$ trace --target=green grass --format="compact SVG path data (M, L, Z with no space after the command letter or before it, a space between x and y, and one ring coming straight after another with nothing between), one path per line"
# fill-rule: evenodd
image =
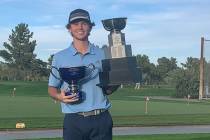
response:
M159 100L151 99L148 104L148 112L149 113L145 114L145 104L144 97L147 93L151 96L169 96L174 93L174 89L166 87L156 88L145 88L138 90L137 91L130 87L126 88L120 89L118 91L109 97L112 104L112 108L110 110L113 117L114 122L114 126L140 126L163 125L176 125L199 124L210 124L210 102L207 101L199 102L198 101L192 102L188 105L186 101L180 100ZM14 129L17 122L25 122L27 129L48 128L62 128L63 114L61 113L60 104L55 102L48 96L47 89L47 82L24 82L20 81L10 82L4 82L0 81L0 129ZM17 88L16 97L11 97L11 92L14 87Z
M163 135L142 135L126 136L115 136L114 135L113 140L209 140L210 138L210 134L172 134L168 135L164 134L165 135L161 134ZM61 138L51 138L49 139L26 139L29 140L64 140Z
M16 95L19 96L48 96L47 91L47 82L40 81L36 82L32 82L28 81L27 82L21 81L0 81L0 96L2 95L6 96L10 96L12 93L14 88L16 88Z
M0 96L3 95L11 95L12 92L15 87L17 89L15 93L19 96L48 96L47 93L47 82L40 81L36 82L32 82L28 81L27 82L21 81L0 81ZM154 88L150 87L148 88L144 87L139 90L134 90L134 87L129 86L129 87L121 89L119 88L115 93L110 96L110 99L118 99L123 100L121 99L129 100L125 97L130 96L172 96L175 94L175 89L170 87L165 87L163 86L159 88Z
M169 115L188 114L210 114L210 104L208 103L203 103L199 102L195 103L190 103L188 106L187 102L181 101L183 102L165 101L154 101L152 100L147 103L148 113L147 115ZM145 115L145 101L137 101L111 100L112 106L111 111L113 116L126 116L141 115Z
M146 126L155 125L171 125L198 124L205 124L210 122L210 111L209 109L210 105L205 103L196 103L188 105L184 102L161 102L153 101L149 102L148 107L148 114L145 114L144 110L145 102L143 101L130 101L111 100L112 104L111 113L113 117L114 123L115 126L134 125ZM51 98L47 97L33 97L23 96L13 97L1 96L0 101L1 106L0 111L1 116L0 117L0 128L14 128L14 124L17 122L25 122L28 128L57 128L61 128L63 116L60 109L60 104L58 103L55 104Z
M203 125L210 124L209 118L210 120L210 114L186 114L184 115L153 115L135 116L113 116L114 124L114 126L160 126L179 125L196 125L201 124L199 125L205 124Z
M136 97L153 96L174 96L175 94L175 89L173 88L168 87L152 88L153 87L147 88L143 87L143 88L136 90L135 91L134 87L126 87L128 88L124 88L120 89L120 87L114 94L110 95L110 97L109 98L113 100L142 100L142 98L136 98Z
M39 97L31 96L33 97L25 96L19 96L15 97L1 96L0 101L1 108L0 109L0 129L8 129L15 128L15 124L18 122L25 122L27 128L58 128L62 126L62 121L63 115L61 112L59 103L54 104L56 103L49 97Z

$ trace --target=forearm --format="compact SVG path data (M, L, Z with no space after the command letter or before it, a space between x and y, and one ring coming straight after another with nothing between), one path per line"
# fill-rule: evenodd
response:
M61 101L60 94L59 90L57 88L49 86L48 88L48 92L49 94L54 100Z

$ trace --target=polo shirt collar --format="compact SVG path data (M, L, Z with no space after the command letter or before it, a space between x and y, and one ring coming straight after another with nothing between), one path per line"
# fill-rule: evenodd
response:
M89 43L87 52L83 55L89 54L93 54L94 55L95 54L94 45L90 43ZM73 44L72 42L70 46L70 50L73 56L74 55L80 54L73 45Z

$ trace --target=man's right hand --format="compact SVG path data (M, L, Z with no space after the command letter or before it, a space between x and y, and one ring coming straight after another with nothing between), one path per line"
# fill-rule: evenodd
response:
M74 94L66 96L64 91L61 91L60 95L59 93L57 97L60 102L67 103L73 103L79 100L79 99L76 94Z

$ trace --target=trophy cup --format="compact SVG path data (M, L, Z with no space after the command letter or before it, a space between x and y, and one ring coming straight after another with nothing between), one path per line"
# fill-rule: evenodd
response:
M137 65L137 61L135 56L132 56L132 54L131 45L127 45L125 39L125 34L120 31L125 28L127 19L126 17L122 17L118 18L115 18L102 20L102 23L105 29L111 33L108 36L108 38L109 46L104 46L102 49L104 50L106 58L102 60L102 72L99 72L100 82L100 87L104 87L111 86L120 87L116 85L127 84L131 84L138 83L140 82L142 77L140 69Z
M65 93L66 96L71 95L77 94L76 95L76 96L78 99L78 101L74 103L79 103L83 101L84 99L84 95L82 91L80 89L80 85L86 82L91 78L92 74L95 69L95 66L93 64L89 64L88 66L69 67L63 67L59 68L59 69L53 66L52 67L51 69L53 69L57 70L59 74L59 77L58 77L54 74L52 70L51 70L51 74L57 79L61 81L63 81L67 83L69 88Z

